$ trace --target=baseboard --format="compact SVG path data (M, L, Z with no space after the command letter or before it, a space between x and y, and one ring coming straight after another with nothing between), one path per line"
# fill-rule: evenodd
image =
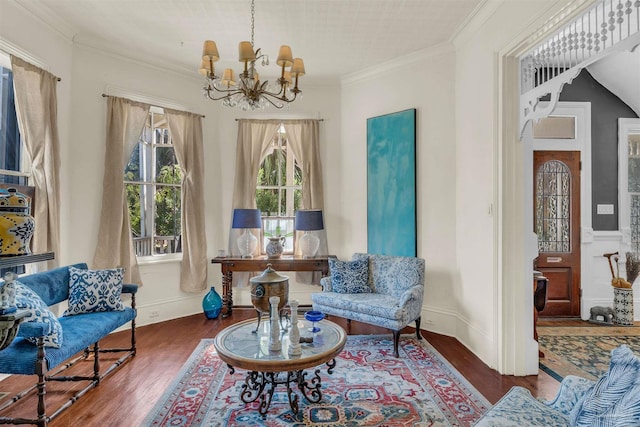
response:
M152 303L137 305L137 309L136 326L143 326L184 317L195 314L202 313L202 296L194 294L193 296L184 297L161 300L157 300ZM130 322L113 331L117 332L130 329Z
M447 336L455 338L490 367L495 369L495 343L488 333L474 326L472 322L464 317L453 311L430 306L423 306L422 311L421 329Z

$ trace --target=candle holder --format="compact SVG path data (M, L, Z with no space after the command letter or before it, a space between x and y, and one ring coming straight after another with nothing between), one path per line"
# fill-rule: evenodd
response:
M268 346L269 350L274 352L281 351L280 330L279 313L278 306L280 299L277 295L269 298L270 306L271 304L270 317L270 329L269 344Z
M288 352L290 356L296 356L300 355L302 351L300 343L300 334L297 322L297 313L299 302L296 300L291 300L289 303L291 311L291 323L289 335L290 344Z

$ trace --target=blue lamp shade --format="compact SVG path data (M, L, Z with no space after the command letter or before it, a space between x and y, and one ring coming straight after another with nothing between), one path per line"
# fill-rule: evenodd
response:
M316 209L314 210L300 210L296 212L295 221L295 229L299 231L304 231L304 235L300 238L298 242L303 258L314 258L319 248L320 241L313 231L321 230L324 229L323 216L322 210Z
M311 231L320 230L324 229L323 216L322 210L318 209L308 210L297 210L295 218L295 229L302 231Z
M232 224L232 228L262 228L261 213L259 209L234 209L233 216Z

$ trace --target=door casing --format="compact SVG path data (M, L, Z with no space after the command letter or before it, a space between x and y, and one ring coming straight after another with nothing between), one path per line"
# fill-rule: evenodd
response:
M533 229L533 152L549 150L554 151L580 151L581 170L580 193L580 242L582 254L589 253L587 246L593 242L593 234L591 212L592 199L591 190L591 102L559 102L556 108L551 115L576 116L576 139L532 139L532 123L528 124L523 135L524 153L524 178L525 182L524 209L524 219L529 231L525 237L525 245L529 250L532 260L537 254L537 239ZM580 272L589 271L586 256L581 256ZM581 296L581 317L586 320L590 314L585 311Z

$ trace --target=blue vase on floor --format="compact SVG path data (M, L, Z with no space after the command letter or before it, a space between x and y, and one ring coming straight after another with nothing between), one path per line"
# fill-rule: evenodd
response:
M214 287L212 286L210 291L207 293L203 299L202 305L204 313L208 319L215 319L219 316L222 306L222 300L220 296L216 291Z

